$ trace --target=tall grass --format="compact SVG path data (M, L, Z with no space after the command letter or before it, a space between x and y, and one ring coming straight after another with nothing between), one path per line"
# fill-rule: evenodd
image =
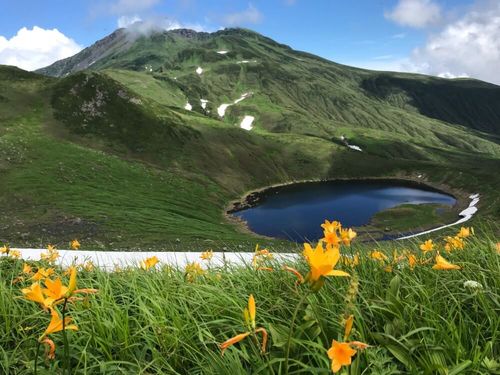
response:
M274 271L257 271L251 266L209 267L207 273L188 282L184 271L164 265L150 270L132 268L110 273L97 270L79 272L78 287L95 288L100 291L71 305L68 310L80 330L67 332L71 347L71 367L76 374L277 374L284 373L285 349L292 313L304 291L291 273L283 271L280 264L270 263ZM381 263L367 257L369 248L354 245L343 252L361 252L360 264L354 268L344 267L352 277L328 279L318 293L310 294L299 312L291 340L289 374L331 374L327 351L333 339L342 341L343 331L342 317L347 313L354 313L354 328L350 338L372 345L356 355L352 365L341 370L349 374L492 374L500 372L499 326L500 322L499 275L500 256L495 252L494 241L478 235L465 248L446 255L448 260L461 266L461 270L441 271L432 269L430 264L417 265L412 271L405 261L394 267L392 272L385 272ZM33 372L37 338L45 330L50 315L22 297L21 288L31 284L28 274L21 280L23 261L4 257L0 261L0 374L29 374ZM254 294L257 304L257 325L266 328L270 336L266 353L262 354L256 337L250 337L231 347L222 356L218 344L246 329L242 313L250 294ZM53 336L57 347L55 360L40 360L38 374L61 374L63 366L63 344L61 336ZM463 286L468 279L479 282L483 288L473 289ZM397 244L392 243L380 249L391 258L393 249ZM292 265L305 274L308 268L304 261Z

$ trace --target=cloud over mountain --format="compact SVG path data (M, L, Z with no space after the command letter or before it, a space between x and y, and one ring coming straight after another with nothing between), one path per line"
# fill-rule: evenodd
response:
M31 29L24 27L19 30L16 35L9 39L0 35L0 64L13 65L26 70L34 70L48 65L58 60L74 55L82 49L73 39L69 38L55 28L51 30L35 26Z
M461 17L448 24L440 31L430 35L425 45L415 49L410 58L418 70L429 74L446 76L450 77L457 76L469 76L500 84L499 68L500 64L500 3L496 1L479 2Z

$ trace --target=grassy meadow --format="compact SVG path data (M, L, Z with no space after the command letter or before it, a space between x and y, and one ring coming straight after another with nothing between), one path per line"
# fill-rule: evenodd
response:
M211 264L209 251L199 261L180 269L148 259L136 266L106 272L85 264L64 271L51 263L57 259L57 250L47 250L46 260L25 263L11 250L0 258L0 372L7 374L33 374L36 366L38 374L324 374L335 372L341 374L500 374L500 304L499 293L500 245L490 230L473 232L466 228L455 234L429 242L391 242L378 245L357 244L352 232L339 230L330 223L318 248L304 244L304 256L300 261L280 262L264 249L256 249L253 262L244 266ZM52 324L48 310L55 311L60 326ZM62 326L60 313L72 319ZM40 283L44 288L38 293L31 293ZM298 246L290 251L303 252Z

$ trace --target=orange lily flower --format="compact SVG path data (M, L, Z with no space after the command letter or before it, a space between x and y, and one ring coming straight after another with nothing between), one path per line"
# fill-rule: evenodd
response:
M385 254L377 250L374 250L370 253L370 257L375 260L380 261L382 262L387 260L388 258Z
M147 270L155 266L159 261L157 257L155 256L148 258L140 262L140 267L145 270Z
M333 233L341 229L341 223L337 221L335 221L329 222L328 220L324 220L326 221L320 226L323 228L324 232L328 232Z
M461 269L461 267L448 262L448 261L438 254L437 255L435 259L436 263L432 268L438 270L456 270Z
M415 255L411 254L410 253L407 257L408 259L408 263L411 270L413 270L415 266L417 263L417 259Z
M457 237L463 238L467 238L468 237L472 234L474 233L474 229L471 227L461 227L460 231L458 232Z
M81 246L78 240L76 239L75 239L70 242L70 248L73 250L78 250L80 247Z
M55 300L49 297L45 297L42 291L42 289L39 283L35 282L28 288L22 289L22 292L27 300L33 301L41 304L44 309L47 309L51 307Z
M208 250L204 252L201 253L200 257L202 260L210 261L213 257L213 252L212 250Z
M337 264L340 258L340 252L338 248L333 246L327 246L326 251L320 241L314 250L308 243L304 244L304 249L303 254L307 261L310 267L310 271L305 279L313 284L320 280L321 277L332 276L351 276L347 273L339 270L334 270L335 265Z
M23 270L22 272L26 274L30 274L34 271L32 271L32 267L29 264L25 263L23 265Z
M52 268L44 269L46 268L38 268L37 272L35 274L32 278L37 281L50 277L54 272L54 269Z
M60 278L58 278L54 280L48 279L45 280L45 284L46 288L43 291L46 296L51 298L55 301L57 301L63 298L67 294L68 290L68 288L62 284L62 282Z
M351 364L352 358L357 352L353 347L360 350L367 349L369 345L358 341L348 342L337 342L336 340L332 340L332 344L330 348L327 352L329 357L332 361L331 368L334 373L338 372L342 366L347 366ZM346 341L348 338L352 329L354 318L351 314L346 320L345 324L344 333L344 341Z
M357 236L357 233L353 230L350 228L348 229L341 229L340 232L341 237L344 245L350 245L351 241Z
M352 358L357 352L356 350L352 349L349 343L343 343L333 340L331 348L328 351L328 356L332 361L331 368L334 373L338 372L342 366L349 366L352 362Z
M50 309L51 313L51 320L49 324L42 337L44 337L50 334L62 331L63 327L63 321L60 317L58 312L54 309ZM70 317L65 317L64 323L65 327L65 330L78 330L77 326L73 324L68 324L72 321Z
M426 253L433 250L434 249L434 245L432 240L427 240L422 244L420 245L420 249L425 253Z

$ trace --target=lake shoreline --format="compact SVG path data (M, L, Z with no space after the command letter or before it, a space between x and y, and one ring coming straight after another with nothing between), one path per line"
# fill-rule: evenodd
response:
M338 178L314 179L300 180L270 185L249 191L242 195L240 199L236 199L229 202L224 211L225 218L231 223L239 228L242 232L251 234L261 238L281 241L282 239L263 235L253 232L249 227L246 221L234 215L234 213L257 206L267 197L272 194L276 194L283 189L293 185L299 185L315 183L330 183L339 182L343 183L352 182L365 182L396 183L409 188L417 188L428 191L444 194L454 198L456 202L452 207L458 218L458 213L468 206L468 198L470 193L466 192L443 183L430 182L420 174L416 176L398 175L391 177L358 177L350 178L346 177ZM381 235L387 234L383 228L378 228ZM430 224L427 229L433 228L435 225ZM357 228L361 230L364 226Z

